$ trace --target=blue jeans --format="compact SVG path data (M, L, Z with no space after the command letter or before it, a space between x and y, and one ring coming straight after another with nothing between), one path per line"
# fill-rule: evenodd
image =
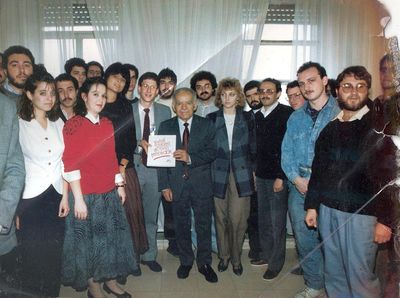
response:
M316 229L308 228L305 222L304 197L303 195L299 193L294 184L289 183L289 214L291 218L294 235L301 263L301 268L303 269L305 282L306 286L318 290L324 288L323 267L322 249L317 247L320 243L318 232Z
M260 258L268 262L268 270L279 273L280 272L285 262L286 241L286 217L288 205L288 200L287 181L283 181L283 190L279 192L273 192L273 185L275 180L271 179L263 179L256 176L256 182L258 194L258 209L259 233L260 243L262 251L260 255Z
M324 249L326 290L329 297L380 298L380 288L378 278L374 272L376 252L378 246L374 241L376 217L372 216L349 213L341 211L321 205L319 215L319 226L322 239L324 242L323 249Z

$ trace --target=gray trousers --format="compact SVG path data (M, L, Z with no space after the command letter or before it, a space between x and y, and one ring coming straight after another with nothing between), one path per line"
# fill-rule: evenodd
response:
M237 190L233 173L230 172L226 194L224 199L214 197L215 215L217 237L218 253L219 258L225 260L231 259L233 266L238 266L241 262L241 255L244 238L245 233L247 229L247 221L250 211L250 197L239 197Z

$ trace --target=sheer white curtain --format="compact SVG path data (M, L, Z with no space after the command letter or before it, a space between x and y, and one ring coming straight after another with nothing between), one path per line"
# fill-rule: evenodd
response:
M373 89L379 91L378 72L378 63L380 58L384 53L384 43L382 38L378 36L381 31L380 19L385 12L380 4L374 0L297 0L296 3L293 60L293 77L295 77L296 70L304 62L311 60L321 63L326 69L329 77L335 78L346 67L352 65L364 65L373 76Z
M37 0L21 0L17 1L13 0L0 0L0 50L1 52L10 46L15 45L21 45L30 49L36 60L38 62L42 61L42 33L40 23L40 12L38 2Z

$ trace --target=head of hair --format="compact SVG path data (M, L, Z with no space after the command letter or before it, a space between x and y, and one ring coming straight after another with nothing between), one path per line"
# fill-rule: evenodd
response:
M379 64L379 68L382 69L385 63L392 63L394 62L393 55L391 54L386 54L380 59Z
M343 70L338 76L336 80L338 87L346 76L353 76L358 80L364 80L367 84L368 88L370 88L372 79L370 74L364 66L350 66Z
M195 91L196 91L196 85L198 81L204 80L208 80L211 84L213 91L216 87L217 89L217 83L215 75L208 71L200 71L196 73L195 73L191 79L190 82L190 88Z
M316 68L321 78L326 77L327 75L325 68L318 63L316 62L309 61L300 66L297 72L297 76L298 75L306 70L307 70L314 67L315 68Z
M78 81L74 77L67 73L63 73L59 75L55 78L55 83L57 84L58 82L67 81L71 81L73 84L75 89L77 90L79 89L79 85Z
M144 72L140 77L138 81L138 85L141 86L144 80L153 80L156 82L157 86L158 89L159 85L159 80L157 74L153 72Z
M7 69L8 61L9 57L14 54L23 54L27 56L30 60L33 66L35 64L35 60L30 50L22 46L18 45L13 45L15 46L11 46L4 51L3 56L3 60L2 62L3 68Z
M136 78L137 80L139 76L139 72L138 69L135 65L126 63L123 65L128 68L128 70L134 71L135 73Z
M33 67L33 72L48 72L44 64L40 63L38 64L34 64Z
M292 81L287 84L286 92L287 94L288 89L292 88L299 87L298 81L297 80L293 80L295 81Z
M119 94L124 94L128 91L130 83L130 74L128 69L126 66L119 62L117 62L112 64L111 64L106 70L104 74L104 78L106 82L111 75L115 75L119 74L124 78L126 82L124 87L121 93Z
M327 89L329 85L329 94L336 98L337 96L336 90L338 86L338 84L336 80L334 79L328 79L328 83L326 87Z
M185 87L180 88L176 89L172 97L172 107L175 112L175 107L177 99L178 96L182 93L189 93L191 96L191 100L196 106L196 94L191 88Z
M248 82L244 85L243 91L246 95L246 92L254 88L259 88L260 82L256 80L252 80Z
M88 95L90 90L91 90L92 86L103 85L106 87L106 82L104 78L100 77L93 77L95 78L90 78L85 80L85 81L79 90L76 104L73 109L74 113L77 115L85 116L87 114L87 110L86 105L82 97L82 93Z
M177 84L177 77L174 71L169 68L164 68L159 72L158 76L159 82L162 79L166 78L170 78L173 83Z
M223 107L221 96L223 91L228 90L233 90L236 92L237 96L237 107L241 107L241 108L245 106L245 96L243 92L243 90L240 83L238 79L228 77L221 80L218 84L216 91L215 101L215 105L219 108Z
M87 65L83 59L76 57L75 57L66 61L65 65L64 66L65 72L69 74L71 73L73 67L76 66L82 67L87 71L88 66Z
M91 61L87 63L87 69L91 66L96 66L100 68L101 72L101 77L105 76L104 75L104 69L103 67L99 62L95 61Z
M260 85L265 82L269 82L275 85L276 91L278 93L282 91L281 84L281 82L280 81L273 78L267 78L263 80L260 83Z
M34 117L34 109L32 101L29 99L27 94L28 92L33 95L39 84L43 82L47 84L53 85L55 90L55 80L50 74L45 71L40 70L35 72L27 78L24 89L21 99L19 103L18 113L21 118L26 121L31 121ZM47 118L51 121L56 121L59 117L59 105L56 98L56 101L53 106L51 110L46 112Z

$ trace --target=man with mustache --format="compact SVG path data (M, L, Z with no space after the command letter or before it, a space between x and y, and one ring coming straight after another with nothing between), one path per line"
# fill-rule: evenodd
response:
M255 80L252 80L245 84L243 90L244 91L247 103L254 114L260 110L263 105L262 104L260 100L258 90L260 82Z
M218 110L218 109L215 105L214 101L215 89L217 88L217 84L216 77L211 72L205 71L198 72L191 78L190 83L191 89L196 92L197 98L197 109L194 114L204 117L208 114Z
M317 297L323 294L324 283L323 274L323 262L321 249L317 247L320 243L317 229L309 229L305 223L304 198L307 192L312 163L314 156L314 146L320 132L339 112L336 99L326 94L325 89L328 79L325 68L314 62L306 62L297 70L297 79L301 92L307 101L302 107L292 113L287 124L287 128L282 145L281 164L289 183L288 209L291 220L296 243L306 286L304 290L296 294L295 298L307 297L308 298Z
M75 114L73 110L77 100L78 88L78 82L75 78L68 74L64 73L57 76L55 80L57 93L59 98L61 114L60 113L60 117L65 123L69 119L73 117Z
M15 101L18 101L22 94L27 79L33 72L33 67L35 62L32 54L30 50L22 46L16 45L10 47L4 51L2 64L7 76L6 82L1 86L0 91L4 93L7 96Z
M398 220L395 211L398 206L396 195L389 188L381 188L396 178L396 152L390 136L386 136L375 130L372 112L367 107L369 90L371 86L371 76L363 66L352 66L345 69L338 77L338 101L342 111L321 132L315 146L315 155L312 166L312 171L304 206L307 211L305 221L310 228L318 227L323 241L325 286L329 297L381 297L379 282L374 269L378 244L390 241L392 231ZM378 194L372 201L374 194Z
M177 77L174 71L168 68L164 68L159 72L158 77L160 83L159 94L159 98L155 101L157 102L164 105L168 106L171 110L172 115L176 115L172 109L172 96L175 91L175 90L177 83Z

